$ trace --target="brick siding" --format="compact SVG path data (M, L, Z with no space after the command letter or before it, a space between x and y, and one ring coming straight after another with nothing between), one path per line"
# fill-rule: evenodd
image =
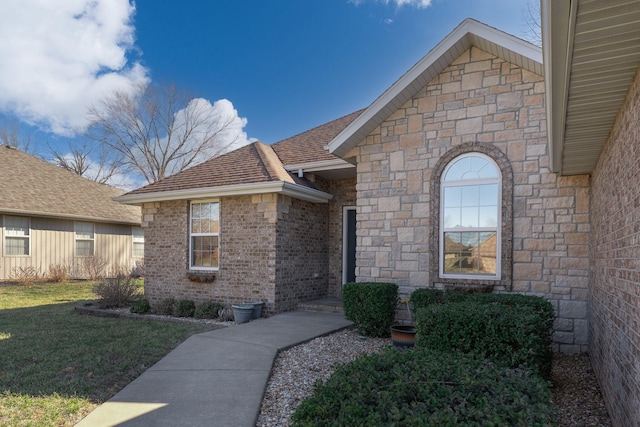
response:
M265 301L265 314L294 309L297 302L326 295L329 276L328 235L328 205L310 203L275 194L250 196L228 197L220 199L220 269L214 273L214 282L191 281L190 275L202 276L201 272L190 271L188 257L188 225L189 201L176 201L144 204L143 211L146 243L145 262L145 294L152 305L165 298L191 299L197 302L212 300L228 304L251 300Z
M637 425L640 415L640 222L640 88L640 74L637 73L608 141L605 146L593 173L591 202L592 220L592 258L591 267L592 278L590 302L591 359L614 425L625 426Z

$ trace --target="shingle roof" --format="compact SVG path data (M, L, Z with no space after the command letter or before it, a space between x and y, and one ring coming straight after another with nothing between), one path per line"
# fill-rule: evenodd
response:
M314 184L289 173L284 169L286 165L309 163L326 160L338 159L324 150L324 146L336 135L357 117L360 111L338 119L272 145L256 142L220 156L128 193L127 196L152 193L169 192L200 188L207 188L280 181L288 182L310 188L317 189Z
M285 166L316 162L337 159L335 155L329 153L324 147L364 111L364 109L352 113L304 132L276 143L272 145L273 149L281 160Z
M16 149L5 145L0 145L0 213L26 214L32 216L42 216L116 223L141 224L141 213L139 207L122 205L111 198L121 195L123 191L81 177L52 164Z

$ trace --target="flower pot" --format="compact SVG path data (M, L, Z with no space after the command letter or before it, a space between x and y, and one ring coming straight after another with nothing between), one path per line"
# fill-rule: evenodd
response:
M262 313L262 309L264 305L264 302L258 301L253 301L251 302L243 302L243 304L252 305L253 307L252 319L256 319L260 318Z
M409 348L414 347L415 341L416 327L411 325L394 325L390 327L391 331L391 335L392 343L394 347L405 348Z
M234 317L236 324L240 324L249 322L252 319L254 307L252 304L234 304L232 306Z

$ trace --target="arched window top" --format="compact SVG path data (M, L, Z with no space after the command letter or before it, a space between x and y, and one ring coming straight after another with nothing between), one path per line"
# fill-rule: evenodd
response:
M460 156L449 164L444 172L442 182L488 179L499 179L501 174L496 164L488 157L477 153L473 153Z

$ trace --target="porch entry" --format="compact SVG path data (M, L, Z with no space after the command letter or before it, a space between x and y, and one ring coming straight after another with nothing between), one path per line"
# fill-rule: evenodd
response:
M356 280L355 270L356 264L356 206L345 206L343 209L343 266L342 270L343 280L343 284L353 282Z

